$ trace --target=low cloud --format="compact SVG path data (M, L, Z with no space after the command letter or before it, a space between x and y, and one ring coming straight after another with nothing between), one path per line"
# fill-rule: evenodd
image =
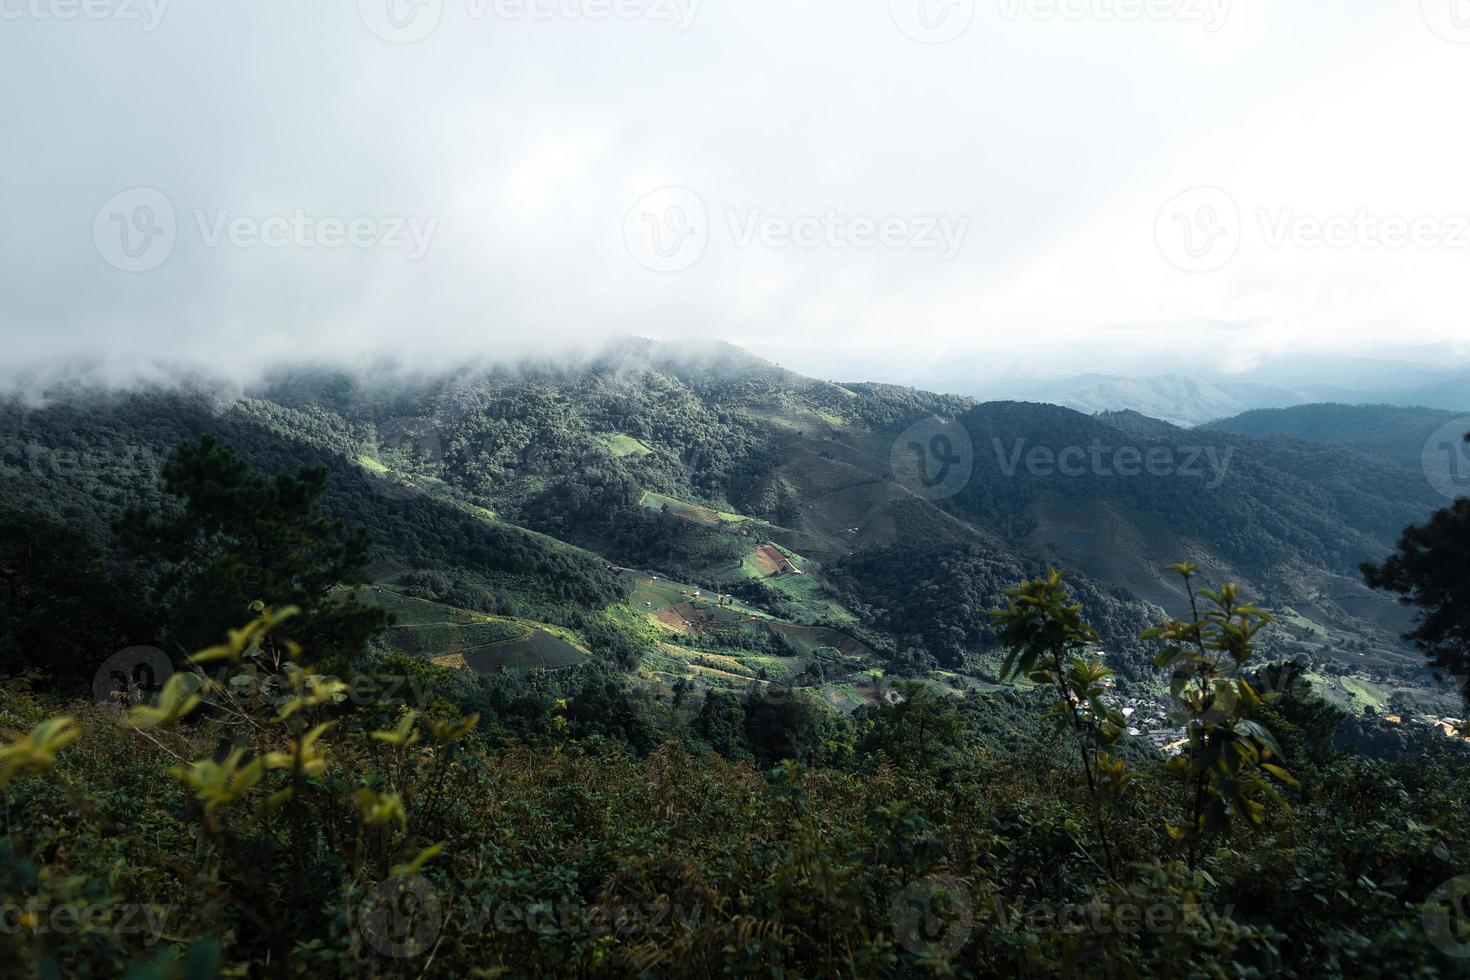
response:
M1252 215L1289 213L1324 222L1362 208L1391 222L1458 216L1470 133L1450 123L1470 65L1420 13L1352 0L1330 19L1308 9L1206 4L1220 17L1103 17L1091 7L954 6L970 16L939 25L909 16L902 0L858 13L838 0L683 4L531 5L514 17L491 5L432 0L407 24L362 4L140 5L147 17L63 18L44 0L6 7L0 73L11 93L0 160L0 320L7 378L81 376L106 384L148 384L187 369L241 384L279 363L404 364L423 371L570 353L622 336L722 338L812 375L898 381L917 377L1189 370L1203 362L1235 371L1288 350L1384 354L1389 343L1445 352L1462 337L1463 256L1446 248L1320 248L1255 234ZM1304 56L1292 39L1306 34L1318 42Z

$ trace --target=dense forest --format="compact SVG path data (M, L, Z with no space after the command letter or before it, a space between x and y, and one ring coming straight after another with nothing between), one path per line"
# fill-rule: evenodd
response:
M474 370L427 380L292 371L248 392L57 393L46 403L0 403L0 784L8 816L0 851L0 958L7 976L172 978L322 976L1463 976L1470 951L1470 837L1461 818L1470 789L1470 749L1454 727L1466 704L1470 500L1447 506L1407 478L1407 456L1379 451L1385 424L1364 445L1219 431L1209 445L1232 460L1217 486L1174 472L1121 479L1095 468L1065 480L1036 465L1007 470L1013 444L1187 453L1203 436L1151 420L808 380L724 347L699 359L632 342L580 365ZM889 455L935 417L964 428L970 478L946 496L893 475ZM1106 549L1080 546L1100 513L1114 530ZM1311 596L1271 593L1307 579Z

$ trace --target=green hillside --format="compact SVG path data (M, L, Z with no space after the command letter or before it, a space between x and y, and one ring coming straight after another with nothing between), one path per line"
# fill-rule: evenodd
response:
M1282 648L1348 665L1369 680L1403 683L1418 675L1418 657L1396 641L1406 622L1398 606L1358 582L1356 565L1385 553L1400 529L1436 506L1435 492L1407 477L1402 464L1374 450L1211 430L1186 430L1126 413L1095 418L1048 405L976 402L885 385L827 383L805 379L726 347L688 358L656 344L628 342L570 369L503 371L406 381L388 391L336 373L289 371L233 402L175 393L58 401L45 409L0 407L0 434L59 455L75 446L76 466L26 466L2 488L8 500L79 524L101 539L120 508L154 499L157 469L173 443L212 430L263 469L316 464L331 473L326 507L335 516L377 530L375 575L387 581L408 573L452 572L422 594L486 614L575 629L584 609L616 609L626 597L610 565L661 571L705 588L727 590L754 607L796 625L873 629L876 646L951 666L980 667L992 642L986 615L1013 579L1059 563L1093 603L1103 639L1137 680L1151 672L1134 628L1161 609L1180 610L1185 596L1157 571L1166 559L1190 554L1213 580L1238 579L1297 611L1313 628L1279 633ZM947 417L964 427L969 478L956 494L934 499L895 478L890 456L905 429ZM1096 447L1107 454L1074 474L1018 462L1017 451L1051 458ZM427 652L474 644L488 629L419 637L397 633L404 647ZM1121 476L1113 465L1119 451L1163 454L1165 469ZM646 640L622 636L607 642L630 657ZM1395 427L1338 421L1338 431ZM1346 648L1360 641L1374 648L1368 658Z
M1426 441L1440 428L1465 416L1460 413L1423 408L1411 408L1386 405L1358 405L1318 404L1275 410L1258 410L1210 423L1206 428L1258 437L1281 437L1348 446L1414 467L1420 465Z
M698 357L633 342L579 364L388 381L313 371L287 371L242 398L206 392L71 393L42 404L0 403L0 722L0 778L9 817L0 902L16 913L0 937L3 963L44 962L43 976L701 976L1458 976L1456 891L1470 854L1462 822L1470 748L1458 729L1465 700L1401 639L1412 614L1366 584L1357 563L1382 562L1403 530L1441 503L1384 447L1413 427L1340 424L1340 441L1181 428L1131 412L1092 417L1047 405L977 402L890 386L818 383L722 347ZM58 907L165 915L152 929L47 930ZM183 650L202 622L222 627L194 674ZM1432 566L1453 599L1463 561ZM1179 919L1154 931L1117 925L1149 914ZM1465 506L1435 518L1453 545ZM542 914L570 916L548 928L524 926Z

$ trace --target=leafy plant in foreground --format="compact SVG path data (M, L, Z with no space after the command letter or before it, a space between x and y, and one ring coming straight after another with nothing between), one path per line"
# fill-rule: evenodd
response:
M414 875L441 850L439 844L424 847L423 826L432 825L445 801L446 779L459 756L460 742L475 728L477 717L435 720L399 704L392 728L376 731L343 708L348 685L301 665L299 647L273 641L272 632L298 612L293 607L275 611L257 605L258 618L241 629L231 631L226 642L190 657L197 672L176 674L167 682L156 704L132 708L127 720L138 733L174 753L162 739L172 727L197 716L219 737L220 749L211 757L192 760L180 754L173 772L189 789L199 809L199 867L179 872L203 895L233 905L251 928L241 939L264 947L264 960L284 976L302 961L301 943L325 924L283 911L278 896L291 893L298 908L330 910L357 889ZM262 663L277 673L278 687L234 683ZM223 675L205 674L203 665L225 664ZM335 732L330 749L324 738Z
M1268 613L1241 601L1237 584L1227 584L1217 591L1195 589L1193 581L1198 565L1182 563L1167 567L1182 577L1190 600L1191 618L1169 621L1143 634L1146 639L1160 639L1166 644L1155 660L1156 666L1172 668L1170 692L1179 708L1172 716L1183 725L1188 744L1184 752L1170 760L1168 767L1184 778L1190 791L1187 827L1169 826L1170 836L1187 842L1189 869L1195 868L1204 835L1228 831L1234 817L1256 828L1264 823L1267 802L1285 806L1268 777L1295 786L1295 780L1279 763L1283 753L1269 730L1250 717L1277 693L1260 694L1242 672L1253 655L1253 638L1273 619ZM1207 602L1202 612L1199 599Z
M1056 689L1058 696L1047 716L1055 720L1057 733L1070 729L1076 734L1081 763L1092 802L1097 835L1102 846L1109 874L1116 877L1117 865L1103 817L1104 802L1115 806L1136 776L1111 749L1124 730L1124 716L1104 703L1105 681L1114 673L1085 652L1098 641L1096 632L1082 620L1082 605L1071 603L1059 571L1049 570L1048 575L1007 590L1008 608L991 613L1001 629L1001 642L1008 652L1000 672L1004 680L1024 674L1035 683Z

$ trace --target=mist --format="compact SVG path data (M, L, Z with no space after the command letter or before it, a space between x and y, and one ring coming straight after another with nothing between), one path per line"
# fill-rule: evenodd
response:
M0 323L6 354L0 378L81 377L102 385L149 384L193 370L243 386L281 364L327 362L359 369L386 361L422 372L587 352L616 336L722 339L816 377L881 380L1078 373L1247 372L1285 353L1397 357L1444 368L1465 362L1464 296L1470 232L1463 168L1470 140L1455 111L1470 79L1470 47L1433 1L1391 7L1353 0L1332 8L1216 2L1159 4L960 2L925 21L907 3L747 0L525 3L448 0L228 5L16 0L0 4L0 75L8 91L0 156Z

